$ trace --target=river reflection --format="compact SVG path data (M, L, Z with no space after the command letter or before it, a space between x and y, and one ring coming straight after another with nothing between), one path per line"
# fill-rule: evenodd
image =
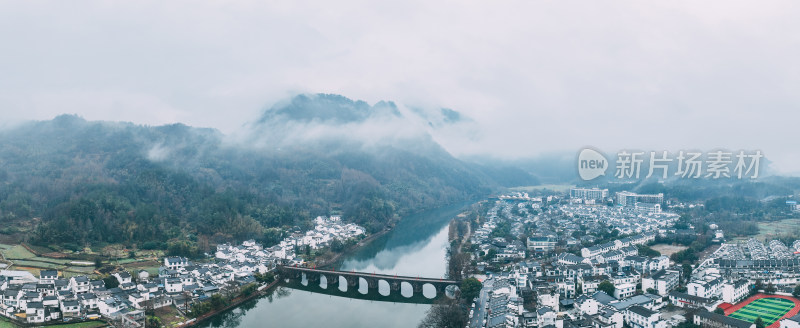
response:
M280 287L270 295L248 302L237 308L222 314L202 324L201 327L374 327L415 327L423 318L430 305L386 302L354 299L322 294L302 290ZM394 230L341 261L336 267L340 270L428 277L445 277L446 267L447 223L467 204L460 204L405 217ZM389 292L388 286L379 286L379 293L384 294ZM411 290L403 290L403 295L408 295Z

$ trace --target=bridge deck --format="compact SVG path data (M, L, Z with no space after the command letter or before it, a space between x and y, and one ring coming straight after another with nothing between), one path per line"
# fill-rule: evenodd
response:
M314 273L331 274L351 276L392 280L396 280L413 281L425 283L435 283L458 284L460 283L458 281L445 279L433 278L417 277L393 275L379 274L350 271L342 271L319 269L302 267L286 266L280 266L280 269Z

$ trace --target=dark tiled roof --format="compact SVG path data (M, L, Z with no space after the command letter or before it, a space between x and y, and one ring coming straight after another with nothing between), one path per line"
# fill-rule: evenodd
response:
M702 310L695 313L695 315L709 320L721 323L728 326L739 328L749 328L754 325L754 324L747 321L741 320L726 316L715 313L710 312Z
M657 313L641 306L633 306L628 309L628 310L634 313L644 317L649 317Z

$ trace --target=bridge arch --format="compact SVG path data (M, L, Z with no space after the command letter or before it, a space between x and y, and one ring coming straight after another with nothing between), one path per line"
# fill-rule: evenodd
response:
M431 283L423 283L422 286L421 295L429 299L433 299L440 295L438 293L436 286L435 286Z
M338 276L331 274L321 274L320 277L320 287L324 289L329 289L333 287L331 286L337 286L338 288L339 281Z
M358 292L365 295L369 293L369 288L367 279L363 277L358 277L358 286L357 288Z
M414 294L413 287L411 283L407 281L401 281L400 284L401 294L403 297L410 298L414 296Z
M452 284L454 285L447 285L447 286L443 288L443 295L451 299L454 299L460 292L460 288L456 285Z
M309 285L308 274L304 272L300 273L300 283L305 286L307 286Z
M347 292L349 290L350 286L349 286L347 278L346 278L342 276L337 276L338 278L338 289L343 292Z
M382 296L387 296L391 295L392 292L390 284L387 280L383 279L379 279L378 282L378 289L377 287L378 293Z

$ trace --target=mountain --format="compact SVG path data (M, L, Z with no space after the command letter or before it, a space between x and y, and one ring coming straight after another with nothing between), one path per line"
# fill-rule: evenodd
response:
M301 94L284 103L279 104L266 111L258 122L262 124L272 121L284 119L289 121L306 122L315 121L336 124L363 122L372 117L384 116L389 117L403 117L394 102L379 102L373 106L363 101L354 101L341 95L327 94L319 94L313 95Z
M288 230L310 228L312 217L339 212L348 220L364 225L371 231L377 231L408 213L483 196L508 183L507 174L517 175L516 179L533 179L520 171L493 168L457 160L437 144L414 114L390 102L380 102L373 105L335 95L301 95L270 108L237 136L226 136L215 130L176 124L155 127L116 122L91 122L72 115L63 115L49 121L31 122L0 132L0 223L0 240L26 240L32 243L77 249L87 245L115 243L148 248L168 248L172 254L195 255L217 242L254 238L266 243L276 242Z

